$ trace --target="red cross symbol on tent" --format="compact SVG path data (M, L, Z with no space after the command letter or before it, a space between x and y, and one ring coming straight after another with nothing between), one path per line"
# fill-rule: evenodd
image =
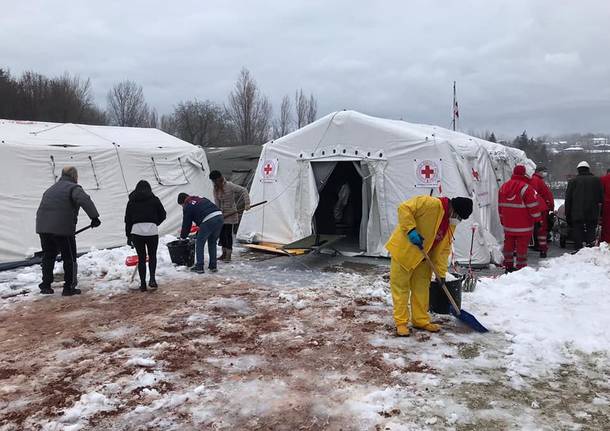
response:
M435 173L435 170L430 167L430 166L426 164L423 170L421 170L421 175L422 173L425 177L427 179L431 178Z
M476 181L480 181L480 177L478 171L476 171L473 167L472 170L472 174L474 178Z
M266 163L264 166L263 170L266 176L270 175L273 170L273 165L269 163Z

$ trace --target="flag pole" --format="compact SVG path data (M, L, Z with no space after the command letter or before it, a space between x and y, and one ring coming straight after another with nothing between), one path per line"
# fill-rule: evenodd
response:
M453 95L452 114L452 128L454 132L456 129L456 81L453 81Z

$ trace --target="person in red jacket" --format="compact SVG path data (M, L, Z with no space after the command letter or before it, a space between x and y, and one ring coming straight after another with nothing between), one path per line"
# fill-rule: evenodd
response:
M528 243L534 229L534 223L540 221L542 216L538 197L536 192L530 184L524 165L518 165L514 168L512 178L500 187L498 194L500 220L504 228L504 266L507 273L527 266L527 259ZM514 258L516 254L516 265L514 265Z
M602 184L603 190L602 222L601 238L599 239L603 242L606 242L610 244L610 169L608 169L606 175L600 178Z
M537 193L540 199L542 218L537 228L535 225L535 234L541 258L546 258L548 249L547 238L549 230L549 214L554 211L554 198L552 192L545 182L544 178L547 176L547 169L543 166L538 166L536 169L534 174L530 180L530 184Z

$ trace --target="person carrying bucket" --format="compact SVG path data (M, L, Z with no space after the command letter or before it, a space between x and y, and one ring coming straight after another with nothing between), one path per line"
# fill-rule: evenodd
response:
M410 332L408 325L410 319L414 327L433 332L440 331L440 325L432 323L429 313L429 291L432 269L424 259L423 249L429 257L441 277L446 275L454 228L460 221L468 218L472 214L473 204L471 198L459 197L451 199L444 197L434 197L423 195L414 197L400 204L398 208L398 224L385 246L391 255L390 284L393 303L393 313L397 336L408 336Z
M191 272L204 273L204 249L206 241L208 242L209 264L208 269L212 272L217 272L217 242L224 223L222 212L214 203L204 197L190 196L185 193L179 193L177 201L183 208L183 222L180 237L185 240L190 232L193 223L199 227L196 237L196 258L195 265L191 268Z

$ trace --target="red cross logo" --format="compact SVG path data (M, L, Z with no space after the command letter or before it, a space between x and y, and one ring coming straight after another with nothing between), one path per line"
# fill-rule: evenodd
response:
M273 166L271 164L268 163L264 166L263 170L266 176L269 176L272 171L273 171Z
M480 181L479 173L473 168L472 169L472 174L473 176L476 181Z
M425 165L425 167L421 172L425 177L426 179L430 179L435 173L435 172L429 165Z

